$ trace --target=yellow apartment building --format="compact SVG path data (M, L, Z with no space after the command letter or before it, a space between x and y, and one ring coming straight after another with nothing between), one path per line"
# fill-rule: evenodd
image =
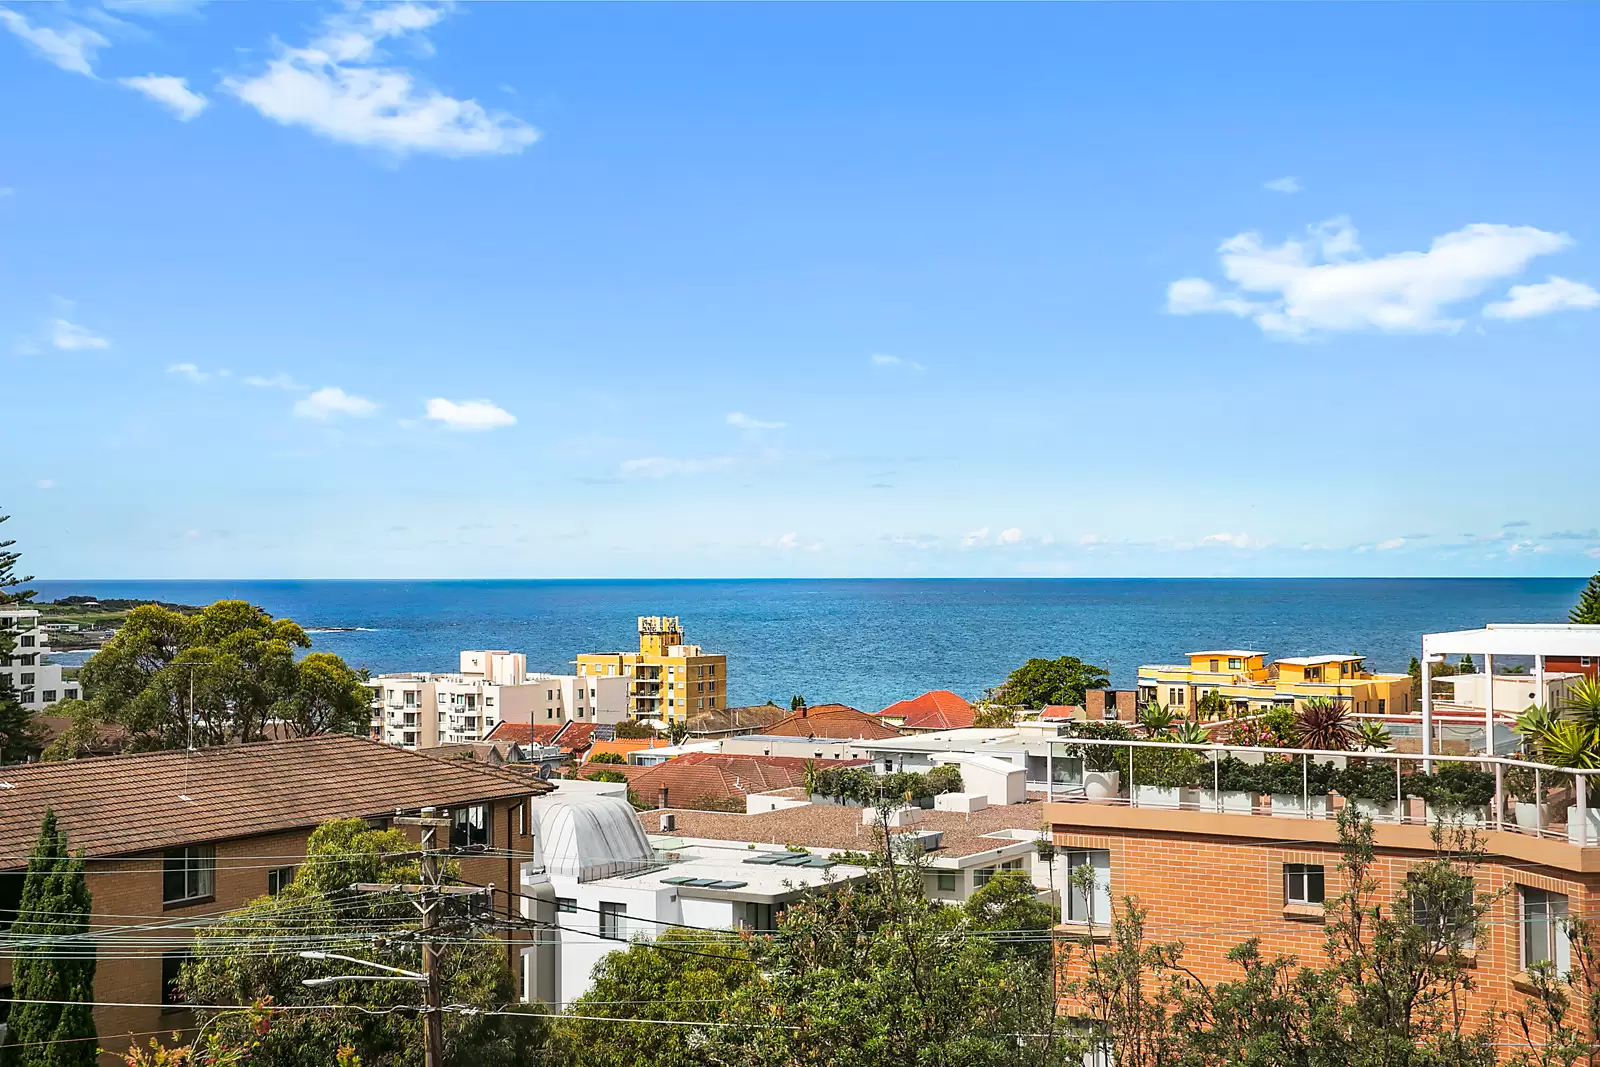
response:
M1320 697L1343 703L1355 714L1412 714L1410 675L1368 672L1360 655L1327 655L1283 658L1267 664L1266 653L1251 650L1229 649L1189 652L1187 665L1143 665L1137 671L1140 703L1160 703L1181 716L1210 692L1220 692L1232 710L1256 712L1283 705L1297 709L1307 700Z
M638 618L639 650L634 652L580 654L575 661L578 675L630 678L628 704L634 718L659 718L670 721L685 721L689 716L726 707L726 655L704 653L698 645L686 644L678 617L642 616Z

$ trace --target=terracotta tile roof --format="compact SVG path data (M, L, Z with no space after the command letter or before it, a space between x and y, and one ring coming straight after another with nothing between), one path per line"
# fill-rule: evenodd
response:
M746 795L798 786L803 782L807 765L815 765L818 770L869 764L868 760L812 760L790 757L703 753L693 753L650 766L621 768L629 779L630 788L636 791L645 803L655 804L662 786L668 787L670 805L693 805L711 801L742 800Z
M677 817L675 834L681 837L867 851L874 847L874 830L862 825L863 808L831 805L808 805L752 815L690 810L678 806L675 793L670 795ZM967 856L996 849L1011 843L982 836L1004 830L1038 831L1044 822L1044 804L1036 799L1021 804L996 806L971 814L923 810L919 821L907 831L938 830L943 832L942 846L933 856ZM660 833L660 811L650 811L639 816L647 833Z
M789 715L788 709L775 704L714 709L692 714L688 720L690 734L700 736L730 733L764 732L766 726Z
M947 690L934 690L911 699L898 702L877 713L881 718L899 720L902 730L940 730L970 728L974 725L973 706L959 695Z
M803 709L759 731L762 735L846 739L880 740L898 736L898 731L874 716L842 704L825 704Z
M1082 707L1078 705L1047 705L1040 713L1040 719L1064 720L1084 717L1084 712Z
M528 776L461 759L410 752L362 738L328 735L311 738L202 749L191 753L163 752L0 767L0 868L25 864L46 808L53 808L69 836L70 847L95 855L113 855L311 827L333 818L377 816L428 805L445 806L546 792L551 787Z
M532 744L548 746L556 743L557 738L570 724L566 722L543 724L530 724L507 722L501 721L495 727L485 739L492 742L508 742L525 745Z
M597 724L590 722L569 722L557 736L555 742L562 750L570 755L574 755L586 748L592 743Z

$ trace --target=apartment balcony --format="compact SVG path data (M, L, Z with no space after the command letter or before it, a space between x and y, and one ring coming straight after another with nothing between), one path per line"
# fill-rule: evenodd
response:
M1378 751L1354 752L1167 742L1078 740L1052 743L1047 781L1036 788L1045 795L1047 821L1060 833L1119 829L1149 833L1337 843L1339 813L1351 807L1372 821L1378 846L1432 852L1435 827L1458 827L1476 833L1489 853L1581 872L1600 872L1600 771L1561 768L1502 755L1449 755Z

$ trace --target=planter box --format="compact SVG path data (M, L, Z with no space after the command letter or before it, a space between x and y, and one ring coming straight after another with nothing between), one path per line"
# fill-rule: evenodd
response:
M1541 830L1548 830L1554 820L1555 810L1551 805L1540 805L1533 802L1514 801L1512 805L1515 824L1521 831L1534 832Z
M1588 835L1587 840L1589 845L1600 845L1600 811L1591 805L1587 810ZM1580 827L1578 821L1576 805L1566 808L1566 816L1568 840L1573 843L1578 843L1580 839L1579 834Z
M1426 818L1429 825L1442 821L1446 827L1457 826L1469 828L1484 828L1488 822L1488 812L1486 807L1436 807L1430 803L1426 807Z
M1349 802L1352 807L1361 814L1374 822L1387 822L1396 823L1400 821L1400 807L1398 801L1394 800L1379 801L1361 798L1351 798Z
M1296 792L1295 794L1271 794L1270 799L1270 814L1276 817L1297 818L1326 818L1328 814L1328 798L1326 794L1314 794L1307 798Z
M1195 790L1187 787L1161 787L1137 785L1134 790L1134 806L1142 807L1176 809L1184 807L1192 807L1196 805Z
M1120 773L1116 771L1095 771L1085 770L1083 777L1083 787L1086 798L1093 800L1102 800L1119 797L1120 792Z
M1231 814L1251 815L1260 801L1259 794L1244 791L1201 789L1199 804L1201 810Z

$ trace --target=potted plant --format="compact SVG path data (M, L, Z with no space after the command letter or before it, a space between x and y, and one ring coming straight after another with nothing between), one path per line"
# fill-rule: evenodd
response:
M1506 803L1515 824L1522 831L1533 833L1549 829L1556 813L1556 806L1550 802L1551 787L1562 784L1558 779L1566 777L1553 772L1540 775L1531 767L1509 767L1502 773ZM1545 796L1537 795L1542 786Z
M1327 785L1329 769L1320 764L1303 765L1300 760L1269 760L1262 765L1262 791L1270 795L1270 815L1281 817L1326 818L1328 813Z
M1121 788L1120 771L1126 766L1127 750L1113 745L1080 745L1072 747L1072 756L1083 761L1083 787L1086 798L1092 800L1102 800L1119 797ZM1079 738L1102 740L1131 740L1132 734L1125 725L1111 722L1073 724L1072 735Z
M1428 822L1441 821L1460 826L1481 827L1487 822L1488 806L1494 797L1495 787L1494 774L1474 765L1456 762L1446 762L1437 766L1433 775L1419 775L1414 787L1416 794L1426 800L1426 818Z
M1349 766L1333 773L1330 783L1358 812L1375 822L1400 822L1400 802L1397 794L1395 769L1392 761L1364 760L1352 760Z
M1198 802L1197 788L1201 781L1200 771L1203 762L1195 752L1183 749L1146 748L1135 748L1133 803L1140 807L1175 808L1196 806Z
M1205 781L1205 772L1210 771L1210 767L1201 767L1202 787L1200 793L1201 809L1232 814L1252 814L1260 802L1259 766L1247 763L1230 755L1217 761L1214 777L1214 785Z

